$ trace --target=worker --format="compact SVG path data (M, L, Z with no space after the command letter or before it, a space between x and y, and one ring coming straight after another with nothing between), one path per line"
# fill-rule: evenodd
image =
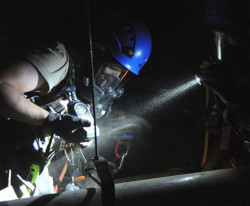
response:
M1 173L10 168L25 179L25 175L28 171L30 161L34 161L37 156L32 151L32 143L36 137L33 136L37 130L46 130L50 135L55 134L70 142L76 142L86 141L86 131L82 128L91 126L91 122L87 120L66 113L62 114L47 109L46 105L36 104L33 97L27 98L35 92L38 96L51 101L55 101L63 93L67 90L68 83L72 77L72 68L73 63L70 55L65 45L60 42L52 42L50 43L35 45L21 52L20 55L0 70L0 107L1 123L1 140ZM151 41L150 34L146 25L136 18L125 19L126 24L119 24L120 26L114 28L108 51L110 59L105 59L105 62L100 61L95 80L95 90L101 93L95 92L97 103L91 107L97 106L97 117L99 118L109 111L110 113L112 103L115 99L121 96L123 92L122 83L127 73L130 72L137 75L149 58L151 50ZM87 90L81 89L80 99L84 102L88 100L89 85L84 84ZM5 154L10 154L7 159ZM20 128L22 133L18 132ZM13 163L10 159L15 160Z
M96 117L99 118L110 113L112 104L114 100L122 96L124 90L124 86L133 75L138 75L143 66L145 65L150 55L151 49L151 39L149 31L146 25L138 19L130 16L130 21L122 24L114 24L114 21L105 20L107 23L103 25L107 32L100 37L99 33L105 29L96 28L94 35L97 34L96 38L98 41L94 43L94 65L96 73L95 81L96 81L95 91L96 97ZM82 85L80 94L81 98L88 102L92 102L89 89L86 85ZM122 15L120 19L126 19ZM126 22L126 20L121 20L121 22ZM110 49L110 53L106 51Z
M248 105L246 102L248 94L250 90L248 85L250 56L249 49L249 11L248 13L249 3L242 1L235 2L230 0L217 1L211 0L206 0L205 17L205 25L212 40L209 49L210 57L202 64L203 84L213 90L220 98L223 102L238 110L243 108L248 110Z
M208 152L207 162L205 163L206 158L203 158L202 166L204 170L209 170L218 168L222 168L226 165L231 165L230 159L235 159L240 164L245 161L249 163L248 154L248 146L250 138L249 127L250 118L249 99L250 90L249 81L250 76L249 69L250 57L249 46L249 2L243 1L221 0L223 1L206 0L205 15L205 26L207 30L207 37L210 40L207 47L209 57L201 64L201 84L206 87L206 142L207 146L209 138L211 143L215 137L217 143L209 146L214 147L209 151L218 151L210 157ZM239 162L237 160L240 156L243 157ZM234 168L237 164L232 165Z

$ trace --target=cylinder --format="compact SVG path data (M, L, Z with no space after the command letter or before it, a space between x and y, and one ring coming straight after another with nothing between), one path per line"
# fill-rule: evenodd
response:
M146 179L135 181L120 183L115 184L115 205L120 206L126 206L141 205L145 206L168 205L218 205L249 205L250 197L250 167L243 167L245 168L224 169L180 175L164 177ZM48 206L56 205L65 206L86 206L84 205L93 206L102 205L101 188L89 188L76 191L67 191L60 194L56 194L46 195L24 199L14 200L0 204L0 205L17 206L45 205Z

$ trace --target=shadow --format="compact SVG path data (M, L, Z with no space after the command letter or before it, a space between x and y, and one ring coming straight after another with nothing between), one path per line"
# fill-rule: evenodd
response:
M55 198L61 195L59 194L51 194L47 195L44 195L38 198L32 202L26 205L29 206L35 206L46 205L47 204ZM96 192L96 189L92 188L86 188L87 192L81 204L80 202L79 205L88 205L88 204L92 199L94 196Z

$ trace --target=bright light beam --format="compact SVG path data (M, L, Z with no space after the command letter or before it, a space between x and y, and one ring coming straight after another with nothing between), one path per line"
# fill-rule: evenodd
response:
M199 78L196 74L195 77L197 81L199 84L200 85L201 85L201 81L200 76Z
M199 84L199 82L197 79L193 79L193 80L187 82L179 86L169 90L164 90L164 92L158 95L147 101L142 105L141 106L143 115L154 110L158 108L164 104L185 93L195 86Z

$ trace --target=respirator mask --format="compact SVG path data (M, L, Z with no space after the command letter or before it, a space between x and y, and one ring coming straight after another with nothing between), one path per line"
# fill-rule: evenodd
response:
M96 118L99 118L105 115L111 114L110 113L112 108L111 109L114 100L121 97L124 93L124 89L121 83L124 77L124 72L118 72L120 73L119 77L116 76L110 73L105 73L105 67L101 68L103 69L100 69L96 76L95 81L94 89L95 97L95 108ZM92 89L90 85L88 83L88 79L86 78L85 77L84 82L85 82L82 88L81 97L84 101L88 101L87 102L91 107L91 111L93 110L92 93Z
M110 74L106 74L102 73L99 82L98 81L96 86L95 84L95 91L98 90L102 92L97 92L97 94L95 94L96 99L96 117L99 118L104 115L108 115L111 111L111 108L114 100L121 97L124 92L124 88L118 86L119 84L120 79Z

